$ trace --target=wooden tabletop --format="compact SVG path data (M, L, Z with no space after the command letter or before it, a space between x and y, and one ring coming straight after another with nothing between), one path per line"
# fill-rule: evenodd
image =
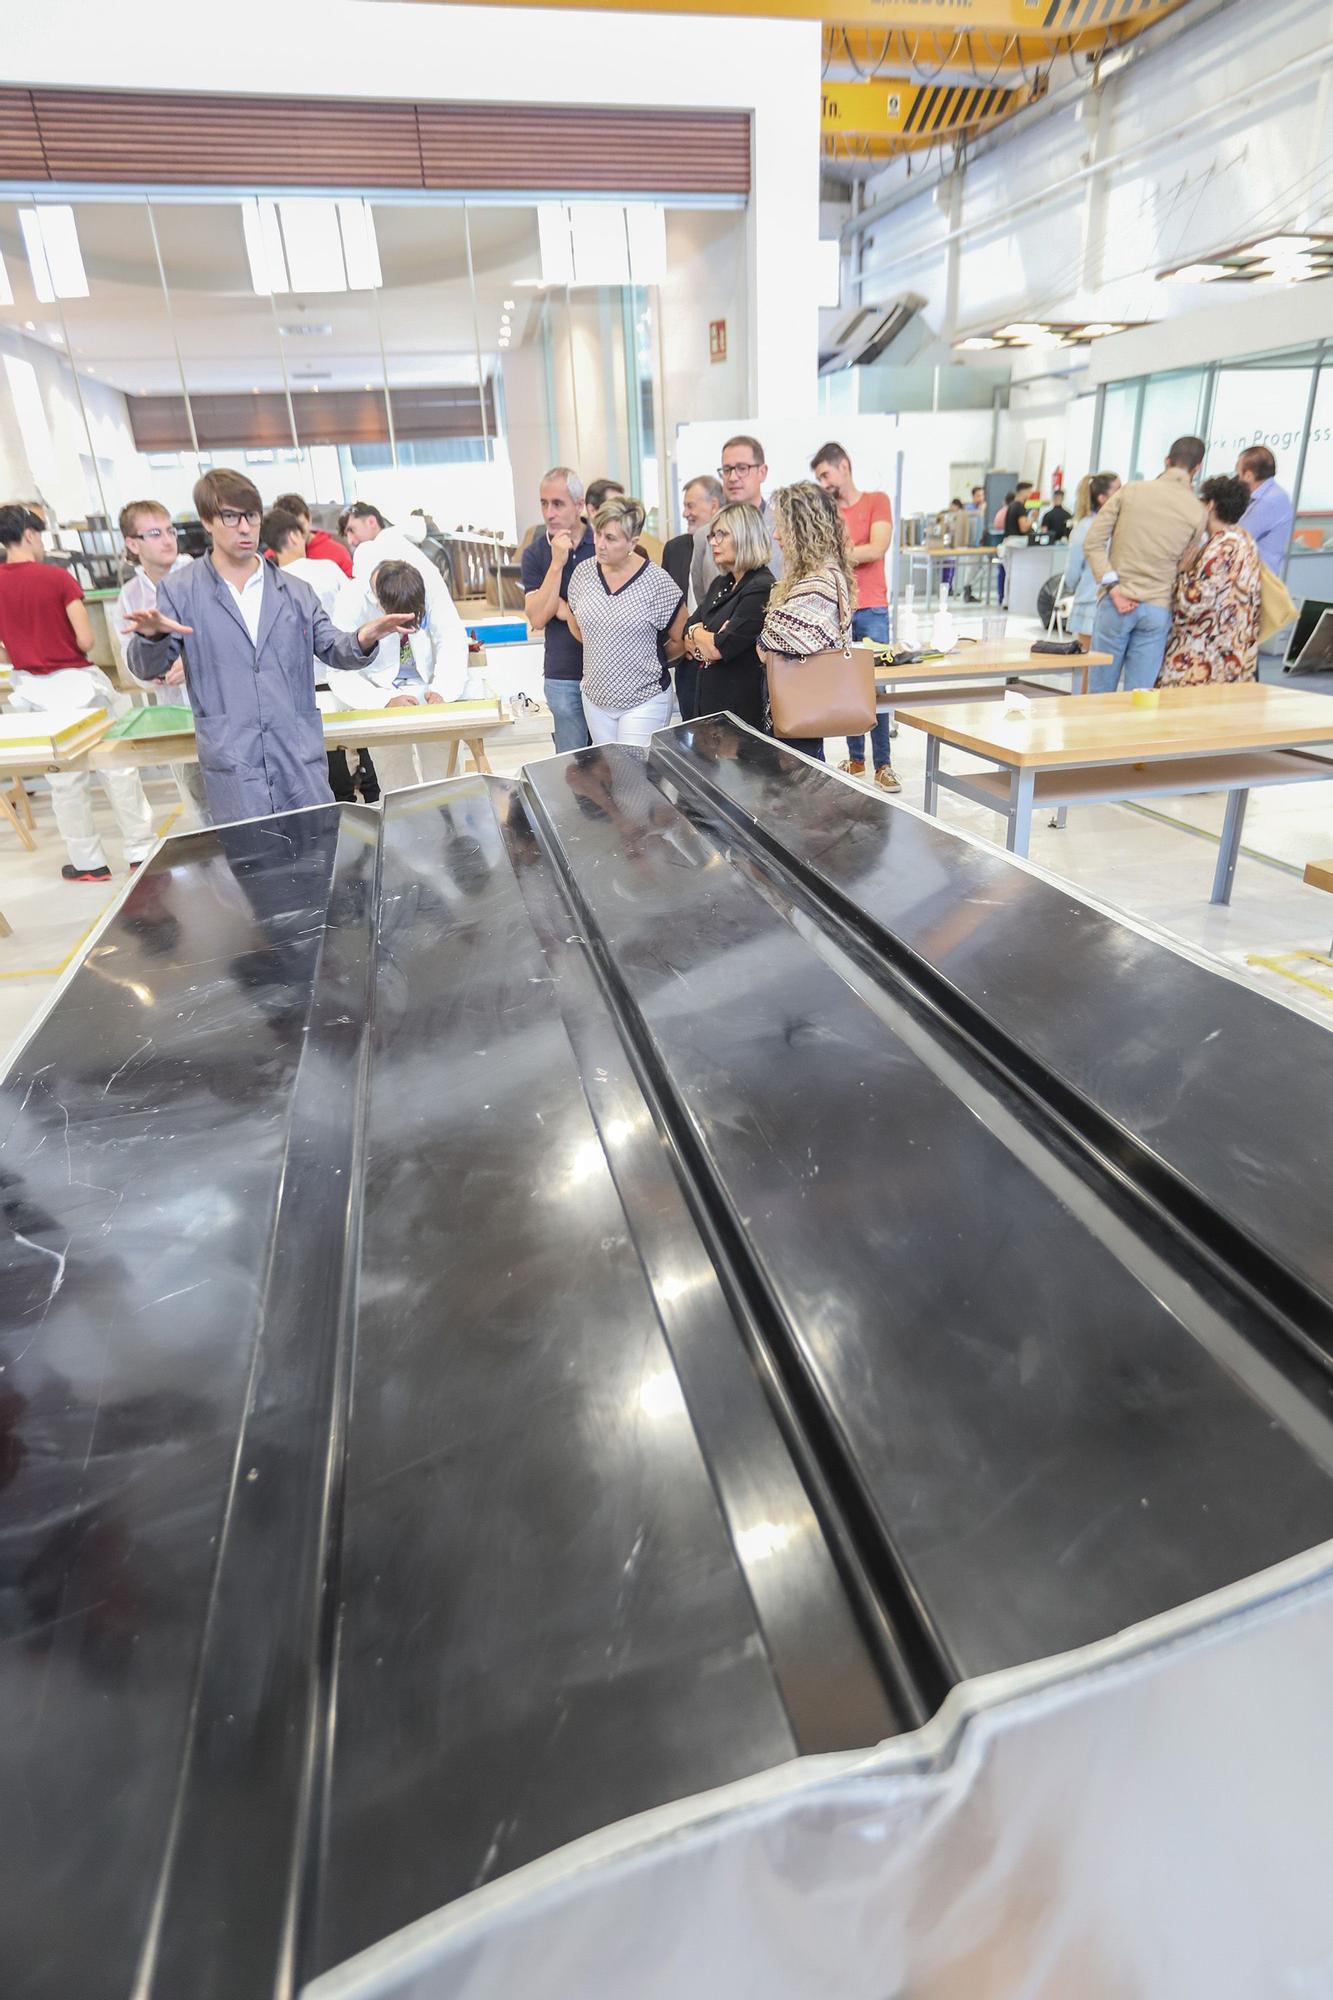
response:
M470 712L426 704L373 711L333 712L321 715L325 742L328 749L394 743L473 742L513 726L510 716L496 703L487 703ZM190 729L141 737L114 738L97 742L81 756L69 760L72 765L97 769L156 766L195 759L194 731Z
M1333 697L1252 682L1162 689L1156 708L1136 708L1128 692L1033 700L1029 718L1003 717L996 702L943 704L918 710L899 706L897 720L953 745L1012 768L1081 766L1320 744L1333 741Z
M1028 642L1017 640L1002 640L990 643L963 643L948 655L898 667L877 666L876 677L882 681L911 678L947 680L1046 672L1078 672L1087 667L1111 664L1112 655L1100 652L1059 655L1033 655ZM880 649L858 645L853 650L875 653Z

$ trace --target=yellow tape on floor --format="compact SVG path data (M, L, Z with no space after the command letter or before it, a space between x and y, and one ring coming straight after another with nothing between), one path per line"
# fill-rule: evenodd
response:
M1289 961L1310 962L1326 967L1333 974L1333 957L1313 951L1296 950L1274 955L1247 955L1245 963L1249 966L1265 970L1333 1000L1333 985L1309 977L1289 969Z

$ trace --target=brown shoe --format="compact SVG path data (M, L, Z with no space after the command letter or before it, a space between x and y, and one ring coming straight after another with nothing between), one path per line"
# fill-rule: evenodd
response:
M863 776L865 772L865 761L858 761L848 758L838 765L839 772L855 776Z
M890 793L898 793L901 789L901 784L891 766L887 765L876 769L874 781L876 786Z

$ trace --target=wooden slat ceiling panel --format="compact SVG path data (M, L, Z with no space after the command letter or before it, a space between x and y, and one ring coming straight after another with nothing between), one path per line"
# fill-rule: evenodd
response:
M426 186L498 189L559 187L572 191L687 191L746 194L750 187L750 135L748 114L737 112L617 111L572 107L527 107L429 104L417 108Z
M244 98L168 93L37 91L31 94L52 180L225 184L335 185L365 182L368 172L377 185L414 187L422 185L414 106L379 102L322 102L298 99Z
M201 448L206 450L289 449L293 439L285 395L272 392L257 394L191 394L191 407ZM303 444L387 443L389 435L382 392L328 390L323 392L295 391L292 398L298 436ZM478 436L483 433L477 390L459 386L393 389L394 431L399 440ZM180 396L131 396L127 404L136 448L145 453L190 450L192 442L184 402ZM495 426L493 397L488 384L486 422L493 434Z
M748 193L750 185L750 118L743 112L612 111L589 107L471 106L113 91L0 90L0 178L161 185L364 186L488 191Z
M0 178L41 180L49 178L37 119L29 91L16 88L0 89Z

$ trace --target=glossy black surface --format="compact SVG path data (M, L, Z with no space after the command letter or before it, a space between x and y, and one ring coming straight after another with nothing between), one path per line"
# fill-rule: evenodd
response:
M384 812L321 810L172 841L155 859L24 1050L0 1092L0 1676L7 1839L0 1869L0 1992L25 1998L278 1995L419 1914L595 1826L804 1752L862 1744L920 1721L956 1678L1094 1639L1333 1534L1332 1265L1324 1153L1333 1115L1327 1036L1028 875L724 722L660 736L649 761L619 748L536 764L519 786L471 778L393 798Z

